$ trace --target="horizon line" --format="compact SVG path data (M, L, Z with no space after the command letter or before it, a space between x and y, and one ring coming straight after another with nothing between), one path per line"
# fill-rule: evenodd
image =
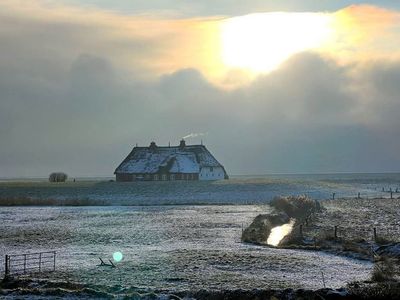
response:
M299 172L289 173L285 172L281 173L277 172L272 173L254 174L231 174L230 177L241 177L239 176L248 177L273 176L278 176L309 175L349 175L354 174L352 175L383 174L400 174L400 171L383 171L379 172L313 172L305 173ZM4 177L0 176L0 180L6 180L29 179L48 179L48 175L44 176L20 176ZM77 179L104 178L114 178L116 175L111 174L109 175L88 175L70 176L68 175L69 179L73 179L73 178Z

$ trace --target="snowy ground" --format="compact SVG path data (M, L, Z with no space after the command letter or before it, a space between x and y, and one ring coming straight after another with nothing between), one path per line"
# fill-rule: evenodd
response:
M372 267L371 263L332 255L319 252L268 248L240 243L242 225L247 226L257 214L270 211L269 206L239 205L236 206L158 206L136 207L22 207L1 208L0 221L2 225L0 235L0 259L6 254L53 250L57 251L58 272L51 275L51 279L84 283L90 285L113 285L118 284L146 289L159 289L172 291L183 290L213 289L217 290L228 289L281 288L285 287L300 288L323 288L321 273L323 271L327 287L340 287L353 280L363 280L368 278ZM99 262L98 257L111 258L114 251L121 251L125 256L115 269L97 266Z
M318 214L318 218L314 222L314 234L324 231L332 236L334 231L334 226L338 226L338 236L350 240L358 240L363 239L367 241L372 241L374 236L373 233L373 228L376 228L378 238L383 238L392 241L400 242L400 199L360 199L352 198L350 199L342 199L323 201L322 203L326 210L324 213Z

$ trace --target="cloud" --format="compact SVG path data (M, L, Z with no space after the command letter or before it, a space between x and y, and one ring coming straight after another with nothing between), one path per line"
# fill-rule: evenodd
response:
M400 8L399 4L395 1L385 0L376 1L354 0L351 1L347 0L325 1L305 0L300 1L294 0L267 1L263 0L250 0L246 1L236 0L221 0L217 1L209 0L197 1L175 0L151 0L153 1L139 0L134 1L126 0L116 0L112 1L94 0L61 0L65 3L98 7L105 9L115 10L125 14L137 13L162 12L165 14L182 16L227 15L234 16L247 14L256 12L277 11L333 11L352 4L373 3L383 6L393 8Z
M208 132L204 142L226 166L230 173L298 172L367 171L396 170L400 165L397 155L398 143L392 136L398 133L399 124L394 118L400 106L393 95L400 64L390 67L380 64L352 72L315 53L303 53L292 58L280 69L268 75L262 76L250 85L233 91L218 89L210 83L196 70L182 70L151 82L138 80L128 82L119 76L120 70L112 66L107 59L84 54L74 61L64 81L58 83L58 89L50 89L42 82L28 85L16 78L9 78L19 86L19 94L10 93L7 98L2 92L0 128L2 176L45 175L52 170L64 170L73 175L111 174L114 168L135 143L146 145L153 139L159 144L177 144L180 138L188 132ZM359 100L355 85L361 82L376 91L364 102ZM378 113L379 121L369 122L366 113ZM390 147L384 147L376 141L389 142ZM383 75L386 79L383 85L379 80Z
M147 79L184 68L192 67L200 70L204 73L211 74L218 57L218 51L213 51L218 45L215 41L218 35L217 24L218 18L168 19L161 15L139 15L133 16L117 14L105 11L60 5L53 2L31 1L19 6L15 1L9 0L0 2L0 16L2 45L1 50L0 65L14 63L13 68L18 68L22 72L36 72L47 80L54 78L54 72L68 69L72 61L81 54L87 53L107 58L114 65L135 76ZM31 66L36 63L34 70L24 68L28 59ZM45 64L47 68L40 68Z
M129 76L149 80L184 69L197 69L211 82L232 87L248 82L255 76L247 74L245 70L236 70L224 65L221 52L221 26L228 17L173 18L160 14L125 15L102 10L58 4L52 1L30 1L21 5L12 0L4 0L0 5L1 36L2 40L0 62L0 67L18 69L23 74L31 73L36 76L49 81L56 79L55 75L66 74L72 62L79 56L85 53L107 58L111 64L125 71ZM317 50L324 54L328 53L336 60L346 63L353 63L354 58L368 60L382 55L400 57L397 42L400 36L400 14L396 11L365 5L354 5L326 15L332 15L333 33L329 43ZM28 62L30 67L26 68Z
M258 76L255 80L234 89L226 90L217 86L202 68L188 63L198 56L190 56L191 50L170 46L198 37L185 29L186 24L202 30L203 22L185 21L175 23L142 19L132 21L129 16L118 17L107 13L91 12L85 17L81 11L56 10L51 13L40 5L31 4L22 9L10 5L9 9L0 9L0 171L0 176L45 176L56 170L66 171L70 176L89 175L111 175L114 169L135 144L148 145L153 139L159 144L177 144L180 138L190 132L207 132L204 142L231 173L367 171L397 171L400 166L398 134L399 92L400 61L394 57L340 64L334 57L315 52L298 53L273 72ZM150 31L138 30L143 26ZM157 29L168 24L167 28Z
M397 10L391 10L369 5L353 5L337 11L333 15L334 17L332 25L334 29L333 36L331 40L323 50L333 55L336 59L346 63L363 60L367 61L373 59L392 57L396 58L400 58L400 52L397 43L400 37L400 12Z

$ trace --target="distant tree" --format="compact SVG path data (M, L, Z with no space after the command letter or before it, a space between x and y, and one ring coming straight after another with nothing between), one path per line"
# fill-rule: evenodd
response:
M54 172L49 175L49 181L52 182L65 182L67 180L68 176L66 173L60 172Z

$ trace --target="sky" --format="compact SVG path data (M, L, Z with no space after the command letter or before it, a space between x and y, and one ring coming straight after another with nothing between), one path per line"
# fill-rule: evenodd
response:
M189 1L185 0L127 1L32 0L28 1L4 0L0 4L0 177L43 177L54 171L64 171L72 177L87 176L109 176L135 145L146 146L153 140L159 145L177 144L185 135L187 144L198 144L202 141L231 174L363 172L400 172L400 97L400 5L395 1L240 1Z

